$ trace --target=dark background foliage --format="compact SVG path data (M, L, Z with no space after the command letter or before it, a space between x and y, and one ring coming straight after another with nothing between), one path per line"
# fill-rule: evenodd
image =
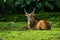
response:
M34 12L41 14L38 12L60 12L60 0L0 0L0 21L18 21L19 20L20 22L21 18L25 18L25 19L22 20L22 21L26 19L25 16L24 17L25 12L24 14L24 7L28 13L32 12L33 8L36 8L36 11ZM22 13L23 15L21 15Z

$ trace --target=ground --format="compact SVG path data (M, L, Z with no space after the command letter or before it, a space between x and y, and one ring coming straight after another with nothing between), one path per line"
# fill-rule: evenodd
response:
M13 30L9 31L8 30L6 31L0 31L0 39L5 40L60 40L60 28L54 28L50 30L30 30L20 31L16 31L18 30L12 31Z
M27 23L25 22L19 22L21 23L17 22L19 23L15 22L0 22L0 40L60 40L60 28L53 28L50 30L19 30L21 25L22 26L24 26L22 27L27 26ZM23 25L23 23L24 23L24 24ZM13 30L13 28L14 28L14 29Z

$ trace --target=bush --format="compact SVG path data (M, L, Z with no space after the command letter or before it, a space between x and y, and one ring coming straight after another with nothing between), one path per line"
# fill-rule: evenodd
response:
M53 21L59 21L60 20L59 16L60 18L60 13L59 12L55 12L47 13L48 12L40 13L41 12L35 14L35 19L40 20L41 19ZM21 21L27 21L27 16L26 18L25 14L15 14L11 15L0 15L0 21L8 22L11 21L16 21L14 22Z

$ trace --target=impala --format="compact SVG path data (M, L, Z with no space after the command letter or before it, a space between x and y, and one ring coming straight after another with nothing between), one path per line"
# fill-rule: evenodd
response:
M47 30L51 29L51 27L50 23L44 20L38 20L40 21L36 20L35 21L34 15L35 7L34 9L31 13L27 13L24 8L24 12L26 13L25 16L27 16L28 24L28 29L32 29L41 30Z

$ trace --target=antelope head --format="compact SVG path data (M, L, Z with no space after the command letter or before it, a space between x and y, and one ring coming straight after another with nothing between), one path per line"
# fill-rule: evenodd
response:
M34 9L31 13L27 13L25 9L24 8L25 16L27 16L29 18L30 18L34 16L35 7Z

